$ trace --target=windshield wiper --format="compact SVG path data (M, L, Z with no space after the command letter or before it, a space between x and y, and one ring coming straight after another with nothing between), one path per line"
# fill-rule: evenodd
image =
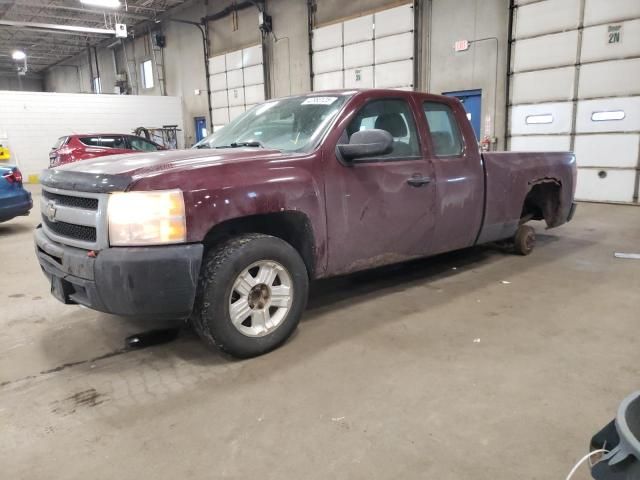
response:
M248 142L235 142L231 143L228 145L217 146L214 148L232 148L247 147L251 147L264 148L264 146L261 142L257 141L250 141Z
M201 145L196 145L195 148L199 149L212 148L207 144L199 144Z

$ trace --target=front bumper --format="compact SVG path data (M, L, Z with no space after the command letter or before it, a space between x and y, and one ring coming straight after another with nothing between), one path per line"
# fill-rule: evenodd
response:
M89 256L89 251L60 244L49 239L39 226L34 233L37 258L44 273L51 283L51 292L58 300L68 304L80 304L96 310L118 315L148 317L160 319L176 319L188 317L192 311L203 252L203 244L197 244L144 247L125 247L109 248L96 252L96 256Z

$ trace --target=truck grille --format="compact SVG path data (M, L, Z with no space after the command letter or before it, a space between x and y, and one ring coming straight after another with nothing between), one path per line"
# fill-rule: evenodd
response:
M47 228L58 235L87 242L96 242L96 228L87 226L73 224L61 221L51 222L47 218L43 218L43 221Z
M53 240L59 243L89 250L100 250L108 246L106 210L108 194L102 194L64 190L43 186L41 202L42 227L45 234Z
M95 198L90 198L78 197L66 195L59 194L44 190L43 195L46 199L53 200L58 204L61 205L79 208L91 210L97 210L99 201Z

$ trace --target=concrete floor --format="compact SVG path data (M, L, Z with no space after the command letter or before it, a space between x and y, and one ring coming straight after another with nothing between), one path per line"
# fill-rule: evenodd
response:
M1 264L0 295L0 471L5 479L215 479L219 478L310 479L561 479L585 452L591 435L612 418L621 399L639 387L640 261L614 259L614 251L640 251L640 207L581 204L573 223L545 233L539 225L539 244L531 257L517 257L485 246L406 265L315 284L310 306L296 335L280 351L250 361L233 361L207 350L188 332L175 342L142 350L122 352L124 337L154 326L55 302L32 252L31 231L38 221L37 209L31 216L0 225ZM574 479L590 478L585 468Z

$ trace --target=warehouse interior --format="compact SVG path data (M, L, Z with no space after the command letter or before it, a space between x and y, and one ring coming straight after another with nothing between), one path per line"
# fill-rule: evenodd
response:
M7 478L278 478L597 479L640 478L640 450L624 459L627 477L603 473L618 447L593 441L615 417L620 438L623 398L638 417L640 357L635 334L640 324L640 4L637 0L172 0L0 0L0 171L12 188L26 191L33 208L4 220L0 185L0 299L0 469ZM201 341L203 329L189 318L126 316L79 302L60 302L40 257L49 249L33 237L51 227L62 198L95 202L96 216L113 208L105 184L118 181L105 141L126 143L113 159L131 169L153 158L167 163L131 173L129 189L152 185L165 175L202 203L208 179L184 174L201 167L189 159L224 165L227 146L202 147L285 96L330 104L368 89L435 94L459 105L464 126L455 127L465 142L462 156L423 178L453 192L410 220L415 233L422 218L483 202L481 222L490 222L487 198L495 198L496 216L510 210L517 173L568 158L573 174L563 221L553 223L545 207L525 218L528 203L516 205L517 220L492 231L514 229L515 238L473 232L473 242L454 248L433 248L430 255L395 255L392 244L413 235L410 227L398 234L395 216L409 219L404 206L391 208L395 171L386 171L370 191L370 176L357 185L341 178L303 191L281 181L333 172L333 166L262 179L261 186L240 194L251 200L273 187L272 206L288 195L301 200L291 210L302 215L311 195L326 195L322 219L327 243L300 247L294 238L317 226L291 226L283 238L297 250L310 273L307 308L291 338L266 355L240 360ZM333 275L313 274L307 256L327 254L327 272L331 271L332 238L345 257L379 241L389 248L375 258L353 258ZM220 180L220 205L237 202L229 191L258 175L243 158L234 174ZM230 224L220 238L242 233L271 233L276 227L253 216L252 203L238 207L250 222ZM470 179L462 163L474 157L484 164L481 197L467 197L454 187ZM535 229L535 250L511 254L524 222ZM77 194L65 179L65 173L96 177L89 195ZM124 278L112 285L119 303L133 298L134 284ZM450 215L445 233L465 237L466 215ZM99 249L71 242L72 255L108 258ZM509 182L491 176L490 166L512 161ZM347 216L345 199L363 194L361 215ZM65 166L73 141L88 156ZM99 247L102 227L115 239L111 225L95 222L93 242ZM185 225L190 228L198 213L181 200ZM535 181L559 191L564 182L545 176ZM374 230L361 227L367 211L381 222ZM340 232L332 231L331 212L345 216ZM167 257L149 265L150 276L171 262ZM640 446L640 419L628 420ZM261 142L245 142L233 150L252 150ZM330 153L344 167L339 143ZM215 234L201 240L206 254ZM66 234L57 228L46 245ZM288 285L288 273L275 286Z

